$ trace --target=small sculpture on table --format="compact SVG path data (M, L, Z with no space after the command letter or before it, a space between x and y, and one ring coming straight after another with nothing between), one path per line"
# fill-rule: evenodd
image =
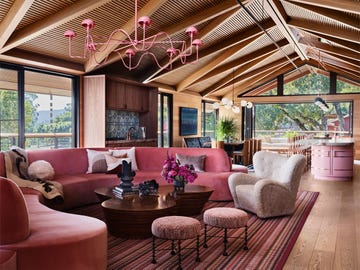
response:
M121 182L119 186L117 186L113 189L113 193L114 193L116 197L121 198L125 195L134 194L138 194L138 189L134 187L132 182L134 177L136 174L135 172L131 170L131 162L128 162L124 160L122 162L122 172L118 174L119 179L120 177Z
M151 179L153 180L144 181L144 182L139 184L139 194L142 195L146 196L151 195L157 195L158 191L159 185L156 181L155 179Z

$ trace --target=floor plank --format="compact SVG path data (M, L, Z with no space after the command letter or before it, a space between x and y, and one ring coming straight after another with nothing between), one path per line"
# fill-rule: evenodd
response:
M300 190L318 191L320 194L306 222L283 269L329 269L342 270L346 269L353 270L360 269L360 182L360 165L356 164L354 167L354 178L350 181L331 181L317 180L312 176L310 171L306 172L302 178L300 186Z

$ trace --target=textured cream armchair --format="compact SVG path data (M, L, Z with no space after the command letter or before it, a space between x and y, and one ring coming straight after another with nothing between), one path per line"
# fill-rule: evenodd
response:
M304 170L306 161L304 156L298 154L287 157L276 153L264 151L255 152L253 160L255 174L235 173L229 176L228 182L231 193L234 200L235 207L255 213L258 217L263 218L292 214L294 212L295 202L300 181L302 175Z

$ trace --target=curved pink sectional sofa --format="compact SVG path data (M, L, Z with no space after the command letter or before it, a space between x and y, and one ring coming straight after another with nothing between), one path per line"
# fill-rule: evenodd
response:
M45 160L51 163L55 171L55 180L63 185L65 203L56 206L47 201L36 191L25 188L20 189L5 177L4 155L0 152L0 196L3 201L5 186L13 185L10 189L15 197L6 197L1 204L0 220L8 222L8 233L1 229L0 240L0 269L10 269L15 265L20 269L92 269L97 270L106 269L107 235L106 225L102 221L89 217L60 212L55 210L65 210L93 203L100 202L93 190L99 187L119 185L120 181L116 174L97 173L87 174L88 164L87 152L85 148L64 149L30 150L28 154L29 164L36 160ZM225 201L233 200L227 182L229 175L233 173L231 161L223 149L207 148L174 148L136 147L135 151L138 170L134 179L134 184L155 178L160 185L168 184L160 175L166 155L176 155L176 153L195 156L200 155L206 155L204 167L204 172L199 172L198 177L193 184L209 186L215 190L209 200ZM9 241L4 241L4 235L18 234L19 221L24 230L22 234ZM7 218L12 215L12 209L19 206L22 210L17 211L15 220ZM240 166L235 171L247 172L247 167ZM102 148L97 150L102 151L107 149ZM125 148L111 148L115 149L127 149ZM8 265L7 268L2 267Z

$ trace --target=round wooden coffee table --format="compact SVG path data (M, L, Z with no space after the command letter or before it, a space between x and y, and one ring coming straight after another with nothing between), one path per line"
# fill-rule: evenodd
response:
M105 187L96 189L95 192L101 201L103 201L101 205L103 209L109 233L115 236L126 238L145 238L151 236L151 227L152 221L159 217L170 215L195 215L200 214L205 204L213 191L211 188L197 185L186 185L184 192L178 193L174 193L174 187L170 185L159 186L158 195L143 196L135 195L128 195L121 199L115 197L112 191L113 187Z

